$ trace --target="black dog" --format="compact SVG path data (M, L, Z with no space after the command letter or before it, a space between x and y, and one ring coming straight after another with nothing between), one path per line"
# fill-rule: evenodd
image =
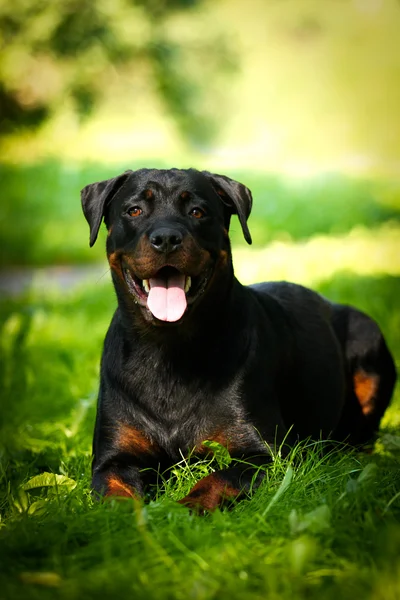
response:
M252 195L245 186L226 177L196 170L151 170L143 169L87 186L82 192L82 207L90 228L90 245L94 244L103 217L108 230L107 253L119 304L105 340L101 371L100 393L94 440L93 489L102 495L141 496L154 470L168 468L194 449L197 454L208 452L202 442L213 439L227 447L233 460L230 466L201 480L181 502L193 508L213 510L227 498L236 498L263 478L259 467L271 461L270 446L292 444L303 438L328 438L364 445L373 435L390 400L396 377L393 361L379 328L371 318L351 307L333 304L302 286L282 282L243 286L234 277L228 231L232 213L238 215L246 241L252 243L246 221L251 211Z

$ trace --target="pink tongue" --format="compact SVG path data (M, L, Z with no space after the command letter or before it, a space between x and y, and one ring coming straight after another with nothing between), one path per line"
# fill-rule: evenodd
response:
M150 290L147 301L147 305L153 316L162 321L174 322L179 320L185 312L187 306L186 297L184 289L185 281L185 275L178 273L175 275L170 276L167 280L162 278L151 278L149 281Z

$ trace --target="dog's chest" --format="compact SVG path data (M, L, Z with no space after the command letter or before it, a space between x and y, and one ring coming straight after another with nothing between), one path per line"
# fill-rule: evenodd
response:
M153 359L142 372L138 372L131 379L131 411L132 421L151 441L154 449L158 448L173 458L178 460L192 450L204 452L206 447L201 444L206 440L214 440L226 446L237 446L244 436L249 426L244 417L241 400L240 402L242 378L239 373L228 382L220 381L216 378L202 377L193 373L183 373L163 364L159 364Z

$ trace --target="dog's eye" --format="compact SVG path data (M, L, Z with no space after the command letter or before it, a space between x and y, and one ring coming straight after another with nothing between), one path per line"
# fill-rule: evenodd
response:
M191 210L189 214L197 219L199 219L205 216L205 212L201 209L197 207L196 207L192 209Z
M133 207L128 210L128 214L132 217L137 217L141 215L143 211L142 210L140 207L136 206Z

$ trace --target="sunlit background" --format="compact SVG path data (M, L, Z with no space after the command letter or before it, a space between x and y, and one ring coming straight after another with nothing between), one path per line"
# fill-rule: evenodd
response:
M400 9L397 0L220 0L213 2L198 0L154 1L104 0L79 4L71 0L64 2L17 1L1 3L2 45L1 87L2 133L16 132L18 136L4 140L3 152L9 159L30 160L54 155L65 159L109 161L162 159L166 162L213 164L217 168L244 167L302 175L332 169L355 173L397 173L399 168L400 114ZM23 125L42 125L39 135L21 132Z
M280 242L251 254L243 248L234 255L241 280L287 278L308 284L346 268L360 273L399 273L400 236L398 222L400 206L400 4L395 0L207 0L141 1L118 0L46 2L33 0L0 1L1 48L0 85L2 184L1 267L64 265L102 260L102 246L89 253L86 247L87 231L79 209L79 190L84 184L116 174L124 169L145 166L192 166L235 176L254 190L255 210L250 222L256 247L263 248L276 238ZM238 231L233 231L234 248L243 244ZM10 225L18 220L18 232Z
M94 160L110 163L125 160L150 161L159 158L169 163L212 165L216 168L248 168L305 175L323 170L339 170L356 174L399 172L400 120L400 8L397 0L216 0L88 1L80 5L71 0L62 3L18 0L12 3L3 0L0 5L2 32L1 99L2 133L18 134L3 140L3 155L11 160L31 161L51 156L77 161ZM32 132L33 125L41 125L38 136Z

